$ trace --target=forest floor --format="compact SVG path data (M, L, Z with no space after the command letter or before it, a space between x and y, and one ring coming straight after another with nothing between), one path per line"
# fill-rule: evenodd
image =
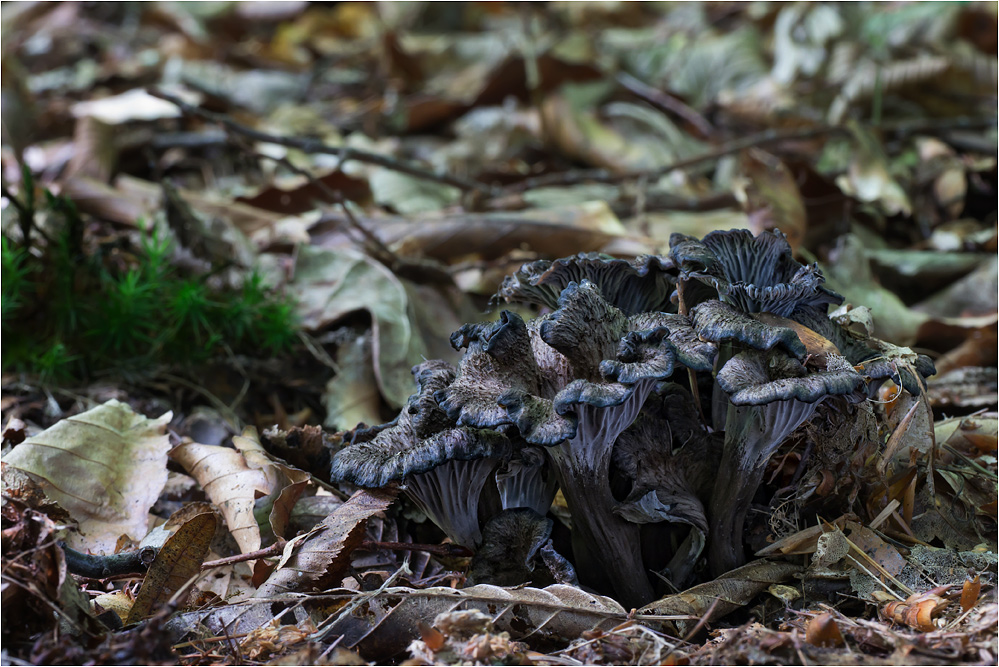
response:
M997 16L995 3L270 3L10 3L2 4L3 664L994 664L999 654L997 587ZM826 415L793 432L769 459L745 522L748 564L714 577L697 548L681 591L658 569L651 605L633 608L595 580L564 578L545 588L531 578L506 587L472 575L486 550L455 545L395 483L369 490L330 481L330 458L367 426L393 421L416 391L411 369L429 358L459 363L450 335L465 324L496 319L490 299L524 263L595 253L602 258L671 257L672 234L698 238L727 229L783 233L797 261L816 265L845 304L836 321L890 345L893 364L932 359L936 373L903 391L903 366L861 405L870 429ZM572 563L572 494L558 493L545 519L550 554ZM518 319L545 315L535 303L508 306ZM666 258L684 315L682 275ZM697 528L677 522L668 535L695 535ZM692 369L680 381L698 397Z

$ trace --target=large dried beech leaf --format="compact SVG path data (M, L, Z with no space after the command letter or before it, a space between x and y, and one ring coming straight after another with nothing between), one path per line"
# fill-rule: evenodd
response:
M393 407L401 407L412 391L411 368L427 357L427 346L413 322L413 307L403 282L386 267L367 256L349 249L331 250L304 246L299 252L294 279L290 286L297 297L297 310L304 329L317 330L351 313L366 311L370 314L372 330L372 353L375 375L382 394Z
M757 560L731 571L712 581L695 586L680 593L667 596L642 608L641 613L650 614L703 616L714 605L709 620L716 620L750 603L754 597L773 584L780 583L804 569L800 566L783 562L772 562L764 560Z
M256 498L271 495L278 482L275 470L255 468L244 454L238 450L220 446L187 443L178 446L170 451L170 457L182 465L188 473L198 481L211 501L221 510L229 529L243 553L258 550L261 544L261 534L253 511Z
M258 596L267 597L292 592L300 592L328 588L339 583L350 562L350 554L364 538L366 521L372 516L388 508L398 495L398 489L388 488L375 490L359 490L347 501L335 509L301 544L297 552L262 584L258 590Z
M139 621L155 612L185 586L192 577L198 575L217 527L218 519L214 513L206 512L195 516L178 529L176 533L169 538L160 550L150 567L128 616L128 623Z
M66 510L79 522L80 532L70 534L66 541L75 548L111 554L119 537L124 534L138 541L147 533L148 513L167 481L167 453L170 447L165 428L171 418L171 412L153 420L136 413L127 404L112 400L87 412L64 419L14 448L4 459L5 463L28 473L39 480L46 494Z
M459 590L443 587L415 590L404 588L389 589L377 597L365 601L350 615L333 624L331 631L343 635L345 645L371 657L386 657L404 649L412 639L417 638L420 623L431 625L438 614L464 609L476 609L490 616L496 630L511 632L511 638L528 641L533 640L568 641L593 628L609 629L626 619L626 611L615 601L606 597L589 594L573 586L555 585L543 589L529 588L514 589L482 584Z
M459 590L446 587L419 589L395 587L369 594L340 590L308 600L303 604L318 623L350 602L361 602L351 612L328 626L328 636L343 635L342 646L356 649L368 660L386 659L403 651L413 639L419 638L419 623L431 625L438 614L465 609L477 609L492 618L496 632L509 632L512 639L523 641L564 642L577 638L583 632L597 628L609 630L628 619L627 613L617 602L607 597L591 594L573 586L555 585L544 588L505 588L482 584ZM195 632L202 628L214 634L223 633L242 634L271 622L276 612L273 601L265 603L250 602L210 610L183 614L170 621L171 629L182 634ZM648 624L658 628L658 622L650 620Z

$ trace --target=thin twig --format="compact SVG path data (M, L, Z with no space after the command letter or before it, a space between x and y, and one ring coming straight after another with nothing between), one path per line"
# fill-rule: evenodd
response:
M275 556L281 554L287 542L282 539L278 539L278 541L268 547L254 551L236 555L211 561L207 561L202 564L201 569L206 570L246 561L256 560Z
M360 548L368 550L376 550L380 549L406 551L418 551L427 553L438 556L449 557L468 557L473 555L473 552L466 547L455 544L439 544L435 545L397 542L387 542L365 541L360 544Z
M542 187L574 185L589 182L619 183L625 181L646 178L653 181L672 172L715 160L749 148L788 141L805 140L827 135L849 134L849 128L841 125L826 125L802 129L786 130L770 129L728 142L712 150L655 169L618 172L605 169L577 170L533 177L510 185L501 190L502 196ZM961 117L950 119L909 120L880 126L879 131L904 134L949 129L987 127L995 125L995 118L978 118Z
M399 568L391 575L385 581L378 589L357 595L354 600L343 608L338 615L329 617L309 636L310 640L318 641L323 639L341 620L351 615L356 608L368 600L376 597L388 589L402 576L412 574L407 557Z
M405 162L386 156L361 150L347 146L331 146L319 140L284 136L267 133L254 129L237 122L227 115L208 111L198 106L189 104L178 97L157 89L147 91L153 96L175 104L183 113L200 117L246 137L252 140L292 147L310 154L325 154L336 155L340 160L340 167L351 160L379 166L410 175L416 178L442 183L466 191L474 191L489 195L493 193L493 188L485 184L442 172L436 172L409 162Z
M628 91L647 102L666 111L676 114L691 124L705 137L710 137L715 134L715 130L705 118L695 110L675 97L653 87L625 72L616 74L616 81Z

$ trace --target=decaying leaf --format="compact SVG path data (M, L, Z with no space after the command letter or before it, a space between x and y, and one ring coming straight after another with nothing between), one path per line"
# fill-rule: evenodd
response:
M168 539L157 555L149 569L137 596L127 616L127 623L136 622L157 611L187 584L194 577L198 575L217 527L217 519L214 513L207 512L193 517Z
M372 326L372 353L375 375L382 394L390 405L398 407L404 404L412 390L411 368L422 360L427 353L427 347L413 323L411 312L413 307L401 279L384 266L367 256L352 250L341 249L335 252L306 246L299 251L294 280L290 286L298 296L297 307L303 326L310 330L318 330L350 313L366 311L370 314Z
M344 430L351 429L362 423L367 425L378 424L381 420L380 411L381 397L373 367L371 335L366 333L359 335L339 348L336 361L340 371L326 384L324 399L327 415L324 425Z
M61 420L50 428L18 445L4 458L4 462L28 473L39 480L45 493L71 514L79 523L80 533L70 533L66 541L75 548L100 553L112 553L120 535L125 534L137 541L147 533L148 513L167 480L167 455L170 445L165 429L171 418L171 412L153 420L136 413L127 405L113 399L84 413Z
M512 639L531 641L567 641L595 628L609 630L628 619L624 609L612 599L587 593L572 586L554 585L541 589L527 587L510 589L487 585L478 585L462 589L436 587L421 589L394 587L366 594L343 590L313 596L300 604L322 622L332 613L336 620L328 626L328 636L343 635L339 645L358 650L371 659L384 659L402 652L411 641L420 637L419 626L421 622L429 626L440 614L466 609L476 609L489 616L496 632L509 632ZM171 620L170 627L180 634L188 634L206 627L209 632L239 634L271 622L279 611L272 600L259 604L252 601L209 610L182 614ZM339 614L346 604L360 600L361 604L345 615ZM648 620L650 627L661 627L659 620Z
M773 584L782 582L803 570L801 566L789 563L757 560L735 569L716 579L693 587L680 593L667 596L638 610L643 614L666 615L687 615L697 618L701 617L713 607L710 620L716 620L747 604L757 595ZM689 623L679 622L682 631Z
M365 524L370 517L388 508L399 493L395 487L375 490L359 490L347 501L338 507L302 541L296 546L297 550L258 588L258 595L262 597L327 588L339 583L350 562L350 553L363 541Z

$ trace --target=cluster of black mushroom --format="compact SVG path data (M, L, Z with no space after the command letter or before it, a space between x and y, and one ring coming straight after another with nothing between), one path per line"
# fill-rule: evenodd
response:
M872 396L888 378L915 395L934 368L927 358L851 330L828 317L829 304L840 304L843 298L825 287L818 267L798 264L782 233L735 231L711 233L701 240L677 234L670 239L670 256L644 256L630 261L594 254L527 264L503 283L496 300L537 305L543 314L528 321L506 310L494 321L462 326L450 339L456 349L466 349L457 369L444 361L428 361L414 368L418 389L394 422L359 431L333 459L333 479L371 488L401 481L412 500L455 542L483 553L505 548L495 541L522 544L521 559L500 573L472 564L471 576L501 584L542 583L557 572L635 607L655 599L658 578L680 588L699 576L717 576L743 563L745 515L762 481L767 461L796 429L822 410L846 410ZM547 514L559 489L571 513L571 565L551 547Z

